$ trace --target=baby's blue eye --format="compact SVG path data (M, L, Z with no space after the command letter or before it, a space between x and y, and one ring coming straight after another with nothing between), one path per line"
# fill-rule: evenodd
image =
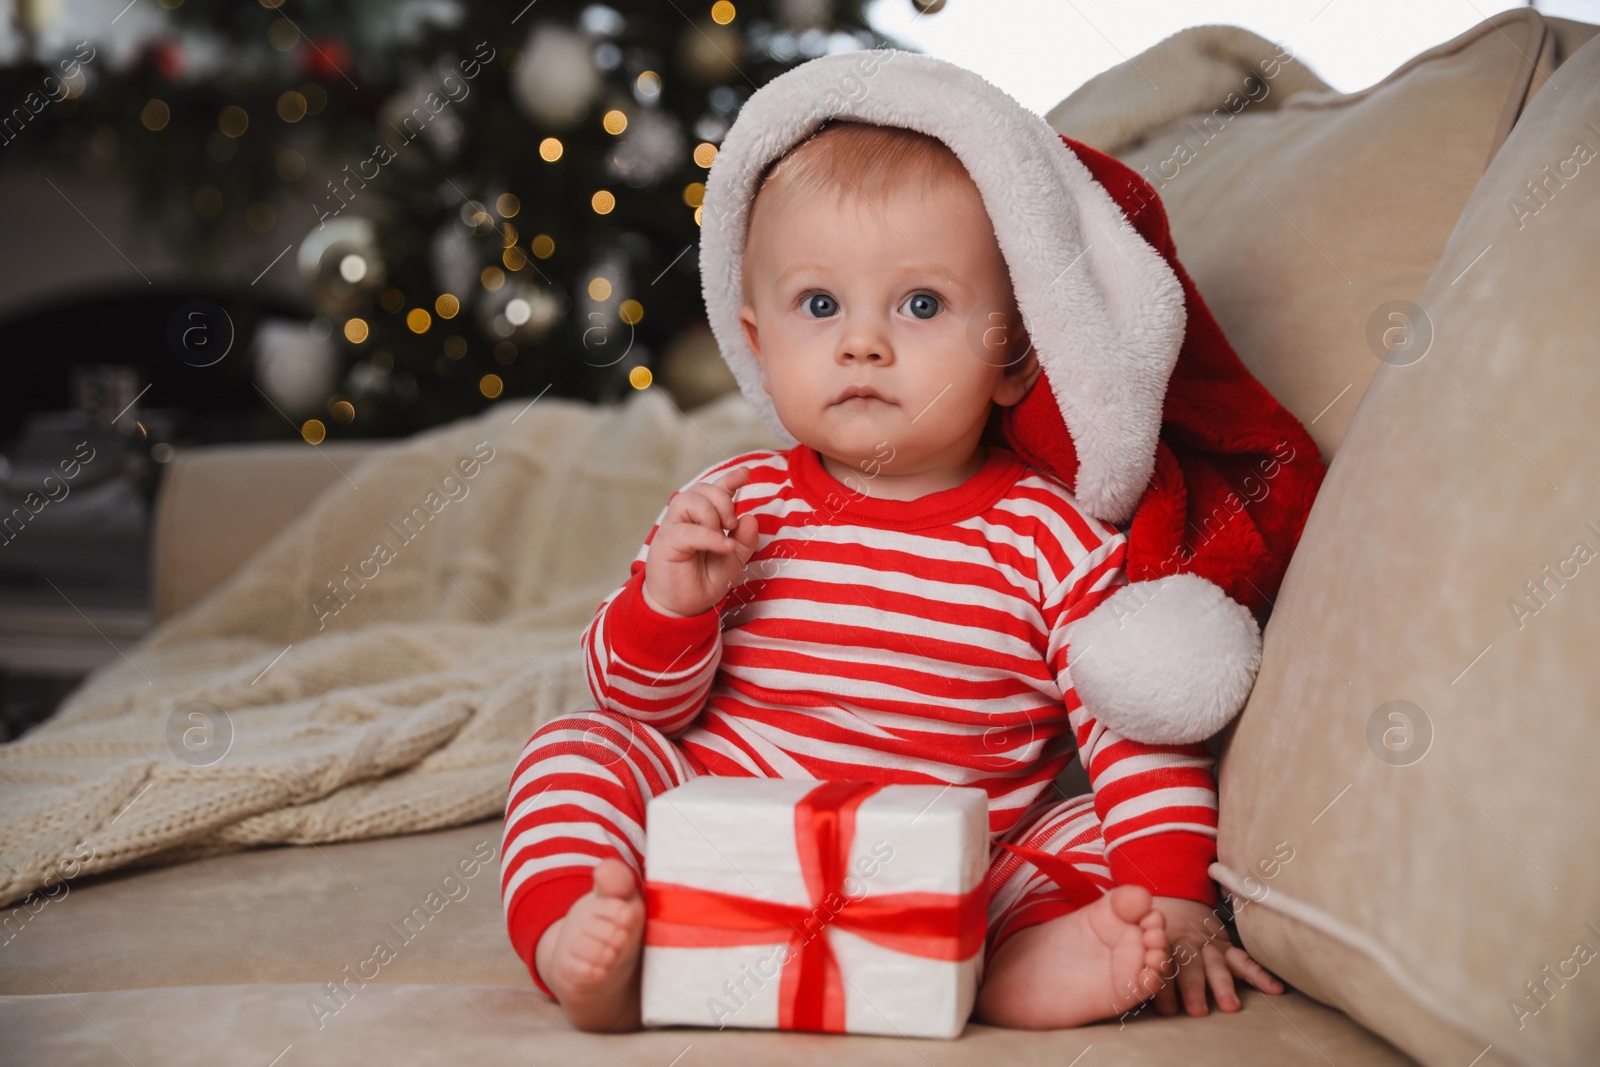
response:
M911 314L917 318L926 320L934 316L939 311L939 299L931 293L917 293L908 299L905 305L911 309Z
M816 293L807 298L805 307L817 317L827 317L837 312L837 305L831 296L823 293Z

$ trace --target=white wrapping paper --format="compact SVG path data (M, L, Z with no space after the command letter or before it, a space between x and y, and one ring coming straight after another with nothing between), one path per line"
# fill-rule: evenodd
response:
M795 829L795 807L818 781L706 776L653 798L647 809L646 878L652 883L671 883L786 904L813 906L801 869ZM843 894L851 900L905 892L963 894L981 883L989 866L987 793L977 788L890 785L867 797L857 809ZM822 928L839 963L845 1002L845 1030L854 1033L953 1038L962 1032L975 998L980 949L962 961L937 960L894 951L831 923ZM778 1029L781 969L790 943L704 947L654 946L646 941L642 963L642 1015L646 1026L683 1025Z

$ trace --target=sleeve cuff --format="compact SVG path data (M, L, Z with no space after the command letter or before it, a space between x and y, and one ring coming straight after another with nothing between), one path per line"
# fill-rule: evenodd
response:
M611 652L630 666L646 672L664 673L674 667L684 668L700 661L720 631L720 616L714 606L695 616L675 617L659 613L645 601L642 590L645 572L641 566L626 582L607 610L605 632Z
M541 885L536 899L532 892L527 892L513 904L508 921L508 933L515 952L527 967L537 988L551 998L556 997L538 974L535 957L538 942L549 926L564 916L576 900L589 892L593 884L593 873L586 871L580 874L551 879Z
M1113 881L1117 884L1142 885L1154 895L1190 899L1213 907L1221 903L1215 885L1208 873L1209 865L1218 858L1215 839L1206 835L1184 831L1173 831L1135 839L1116 846L1109 853L1108 861Z

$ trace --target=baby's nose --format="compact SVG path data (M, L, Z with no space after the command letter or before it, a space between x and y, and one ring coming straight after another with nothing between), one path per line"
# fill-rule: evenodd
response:
M888 363L892 359L890 347L880 340L870 340L863 337L847 341L840 347L838 354L841 362Z
M836 355L837 361L844 364L857 363L886 364L893 361L893 351L889 336L889 324L870 315L858 313L847 318L840 333Z

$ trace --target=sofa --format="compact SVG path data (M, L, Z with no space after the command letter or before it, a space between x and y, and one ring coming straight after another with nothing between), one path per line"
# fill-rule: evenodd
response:
M1221 26L1188 30L1090 81L1046 116L1059 131L1120 156L1158 186L1185 266L1249 369L1310 428L1330 471L1264 629L1262 666L1246 708L1217 739L1222 812L1215 877L1232 900L1239 941L1291 987L1278 998L1243 989L1241 1012L1163 1017L1153 1011L1065 1032L1013 1032L974 1024L956 1041L691 1029L584 1035L538 990L507 940L498 889L499 817L419 833L246 849L77 877L59 897L9 911L0 952L0 1062L21 1064L590 1063L690 1064L834 1060L878 1064L1495 1065L1600 1063L1600 857L1597 842L1600 582L1585 565L1600 547L1600 300L1600 46L1595 27L1519 10L1498 14L1356 94L1334 93L1261 40ZM343 490L341 474L388 444L214 446L178 452L160 490L153 561L158 619L181 617L315 503ZM380 936L402 946L372 972L373 944ZM417 905L450 884L437 910Z

